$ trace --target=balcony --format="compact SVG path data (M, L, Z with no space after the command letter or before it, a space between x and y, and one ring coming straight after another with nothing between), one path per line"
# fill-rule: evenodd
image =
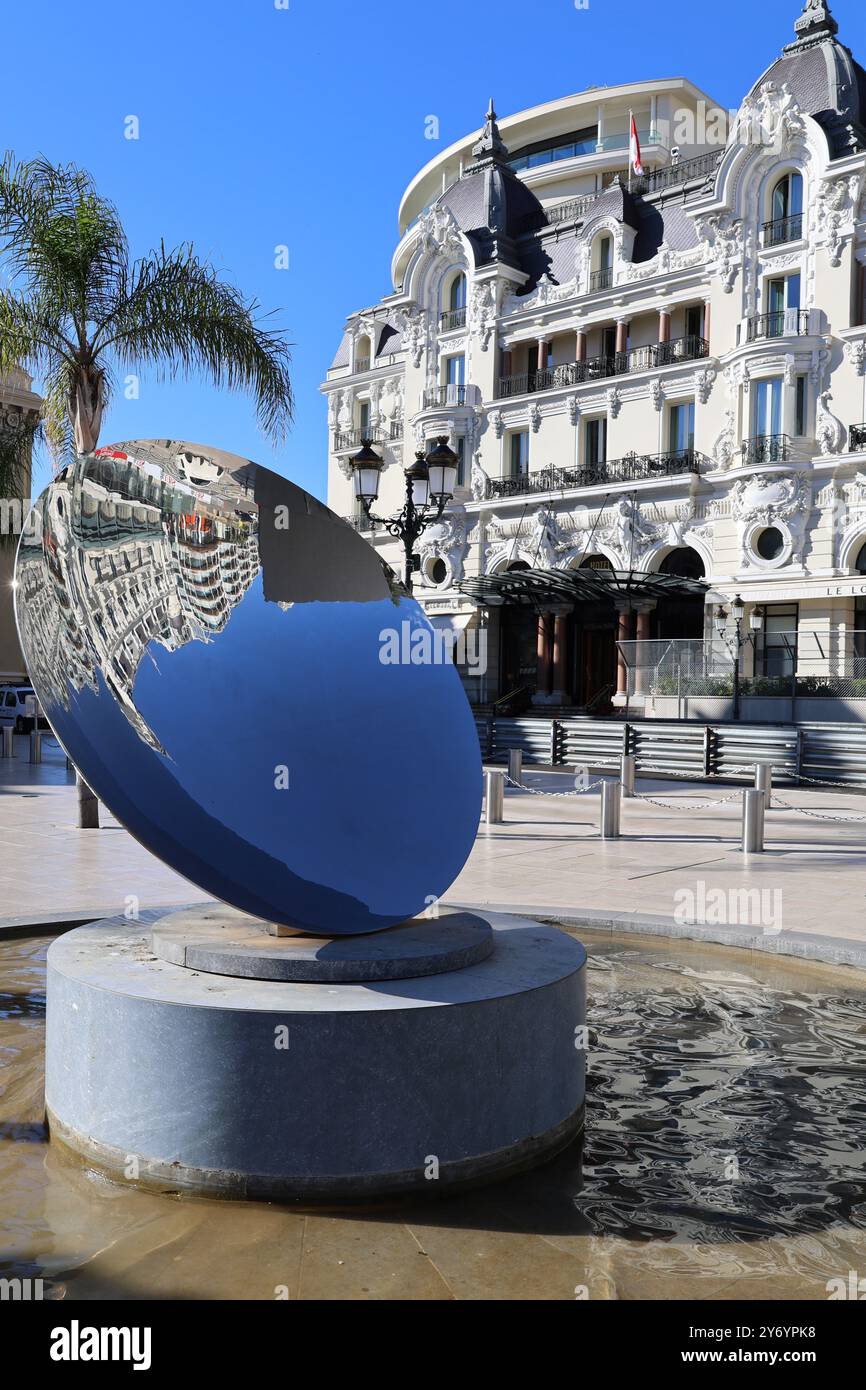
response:
M705 180L714 175L724 152L722 148L709 153L700 155L653 171L632 182L632 189L644 195L652 194L671 187L676 187L700 179Z
M387 432L380 426L364 426L342 431L334 431L334 452L338 452L360 448L364 440L369 440L372 444L380 446L389 441L403 439L403 420L390 421Z
M801 239L803 234L803 213L798 213L763 223L763 244L765 249Z
M849 437L848 446L850 451L858 451L866 448L866 423L849 426Z
M809 332L809 314L807 310L793 309L786 309L749 317L746 321L746 342L756 341L791 336L803 336Z
M441 332L445 332L465 328L466 324L466 306L445 311L440 314L439 323L439 328Z
M785 434L773 434L771 435L757 435L743 442L741 446L741 457L743 465L783 462L790 458L791 442L789 437Z
M368 534L383 530L381 523L375 522L363 515L343 516L344 522L357 532L361 534Z
M433 409L459 407L473 404L476 397L476 387L469 385L453 383L437 387L425 389L422 398L422 406L424 410Z
M354 372L357 374L364 373L370 370L371 364L371 358L367 356L365 357L356 357L354 364Z
M612 376L642 371L708 357L709 343L702 337L689 335L661 343L648 345L625 353L606 354L546 369L500 378L498 384L498 399L575 385Z
M590 292L595 292L610 288L613 283L613 267L608 267L591 272L590 277Z
M579 469L568 469L551 466L511 478L489 479L487 487L487 498L503 498L628 482L649 481L685 474L698 474L708 461L704 455L692 448L653 455L630 454L620 459L599 462Z

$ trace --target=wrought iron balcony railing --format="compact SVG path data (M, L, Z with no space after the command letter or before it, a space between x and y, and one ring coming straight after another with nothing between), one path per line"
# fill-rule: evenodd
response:
M363 515L344 516L342 519L357 532L362 533L368 533L375 532L382 529L381 523L375 522Z
M431 409L444 407L465 406L473 389L466 385L453 383L437 387L425 389L423 393L423 409Z
M629 454L620 459L603 461L577 469L569 469L550 466L510 478L488 480L486 496L490 498L499 498L559 491L624 482L647 481L688 473L699 473L708 460L694 448L653 455Z
M866 422L849 426L849 450L854 451L866 449Z
M590 277L590 292L594 292L606 289L611 287L613 282L613 267L607 267L591 272Z
M741 444L741 453L743 464L769 463L786 461L790 455L790 438L785 434L772 434L768 435L755 435Z
M786 309L753 316L746 320L746 342L787 336L801 336L808 333L809 321L808 311L797 309Z
M654 170L637 180L633 180L632 190L644 194L651 194L670 187L676 187L698 179L706 179L715 173L723 154L723 148L665 167Z
M664 343L652 344L623 353L605 354L545 369L499 378L497 397L502 398L575 385L611 376L652 369L706 357L710 351L707 339L694 335L688 335Z
M440 315L439 323L440 331L444 332L460 328L464 328L466 324L466 306L443 311Z
M335 431L334 438L334 450L338 452L352 448L360 448L363 440L368 439L374 444L381 444L385 442L381 429L368 426L340 431Z
M770 247L801 239L803 232L803 213L799 213L769 221L763 224L763 243L765 247Z

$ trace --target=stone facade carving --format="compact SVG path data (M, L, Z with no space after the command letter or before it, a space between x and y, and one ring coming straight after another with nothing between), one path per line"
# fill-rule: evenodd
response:
M412 364L416 369L420 366L428 334L427 315L417 306L413 306L401 316L401 346L409 354Z
M481 350L487 352L490 340L495 328L497 313L496 296L489 282L484 282L475 289L472 298L470 318L471 324L479 338Z
M863 376L866 371L866 340L862 338L845 341L845 355L858 376Z
M479 452L472 456L470 486L473 501L483 501L489 494L489 478L481 464Z
M724 469L731 467L735 456L735 414L732 407L728 406L725 411L724 424L713 445L713 458L717 467Z
M829 402L832 398L832 392L825 390L817 397L816 412L816 435L822 455L832 455L841 452L846 438L845 425L830 411Z
M665 395L661 378L655 376L650 383L650 394L653 405L656 411L660 411L664 404Z
M800 472L787 474L754 474L737 482L731 491L731 513L737 524L742 569L761 568L760 562L748 541L759 528L773 526L779 529L786 543L782 558L784 563L801 562L807 525L812 505L810 484L805 474Z
M714 214L698 220L697 231L710 250L714 272L719 278L726 293L731 293L743 259L743 230L741 221L732 219L729 214Z
M466 514L462 507L453 507L440 520L430 525L419 540L418 551L421 562L421 573L423 582L427 587L448 588L463 578L465 557L468 547ZM428 574L430 561L441 558L445 565L445 577L437 584Z
M805 134L805 122L800 107L786 82L779 86L771 80L763 83L755 95L743 102L738 113L732 137L742 144L776 148L779 152Z
M616 419L619 415L622 404L622 397L618 387L610 387L606 393L607 407L612 419Z
M529 421L532 432L537 433L540 427L542 418L540 409L537 402L533 402L529 412Z
M711 393L717 374L716 368L712 366L706 366L697 370L694 379L695 392L701 404L706 404Z

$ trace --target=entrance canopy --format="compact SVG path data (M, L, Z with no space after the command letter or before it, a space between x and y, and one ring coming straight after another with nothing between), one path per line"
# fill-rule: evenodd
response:
M566 570L552 569L522 569L468 578L457 584L457 589L480 605L494 606L508 603L529 606L544 612L554 606L601 600L638 602L678 597L706 598L710 587L703 581L668 574L616 569L579 568Z

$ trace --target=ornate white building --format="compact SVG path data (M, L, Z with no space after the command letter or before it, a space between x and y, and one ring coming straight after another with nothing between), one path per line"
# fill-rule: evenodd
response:
M823 0L808 0L790 41L730 116L683 79L594 89L498 120L491 105L484 128L441 153L414 177L402 200L390 295L351 316L324 385L329 411L329 506L356 519L349 460L367 435L385 459L378 513L391 514L402 505L403 469L434 437L445 434L462 459L460 487L443 520L423 536L416 592L430 614L488 626L490 669L474 693L483 702L526 684L540 703L591 705L618 680L615 639L696 638L711 631L712 605L741 594L748 614L760 605L765 625L748 657L752 673L772 675L866 625L866 73L837 38L837 25ZM707 579L711 602L675 597L624 606L588 598L568 608L551 602L549 615L501 600L478 609L455 587L466 579L531 569L575 570L583 565ZM626 130L632 109L642 138L644 175L629 182ZM375 529L368 536L399 573L398 544Z

